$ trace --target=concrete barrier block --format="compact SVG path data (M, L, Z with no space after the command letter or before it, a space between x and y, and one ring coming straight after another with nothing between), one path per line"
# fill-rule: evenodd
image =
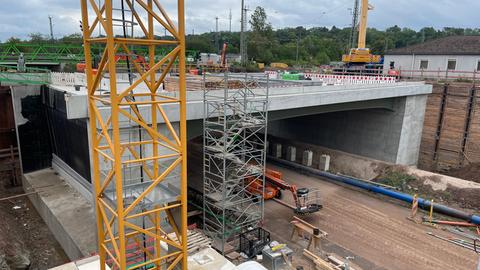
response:
M296 147L292 146L288 146L287 149L287 155L286 159L289 161L294 162L296 161Z
M302 164L305 166L310 166L312 165L313 157L313 152L309 150L305 150L303 153Z
M273 150L274 157L279 158L283 157L282 156L282 144L277 143L277 144L274 145L274 152Z
M319 165L319 169L325 171L329 171L330 163L331 158L330 155L322 154L320 157Z

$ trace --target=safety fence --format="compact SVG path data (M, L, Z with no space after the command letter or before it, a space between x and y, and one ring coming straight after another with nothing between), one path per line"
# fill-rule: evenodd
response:
M471 71L453 70L427 70L423 69L415 70L405 70L401 69L396 71L401 79L405 79L428 80L455 80L459 81L466 80L480 80L480 72L476 70Z
M0 65L0 83L13 84L34 84L38 85L45 84L50 82L50 70L46 69L26 67L21 73L16 66L8 65Z
M390 84L396 82L396 77L392 76L373 76L341 75L321 74L315 73L304 73L304 76L314 81L322 81L328 85L344 85L367 84Z
M395 83L398 79L394 76L383 76L351 75L337 75L333 74L311 73L307 72L302 74L307 80L316 81L321 81L325 85L346 85L369 84L388 84ZM265 74L271 79L279 79L281 76L279 72L273 71L265 71Z
M52 72L50 81L52 85L71 86L85 86L86 84L86 75L83 73L76 73L56 72Z

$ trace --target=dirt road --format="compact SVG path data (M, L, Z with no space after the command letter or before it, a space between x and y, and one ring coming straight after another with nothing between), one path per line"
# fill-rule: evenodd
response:
M439 235L447 235L443 231L414 223L406 219L411 210L382 198L297 173L287 169L273 165L268 166L284 173L284 179L300 187L321 188L324 208L319 213L303 218L307 221L317 226L328 233L328 239L322 242L322 248L323 252L336 253L342 257L349 256L355 256L353 262L365 270L379 269L398 270L408 270L412 269L425 270L470 270L475 269L478 258L475 253L427 235L426 232L431 231ZM265 227L272 232L273 238L285 242L289 242L291 231L290 221L293 214L293 210L273 201L267 201L265 208ZM314 269L302 258L301 251L307 245L303 239L288 243L296 252L298 260L295 264L306 266L305 269ZM290 194L284 193L283 201L293 204L293 200Z

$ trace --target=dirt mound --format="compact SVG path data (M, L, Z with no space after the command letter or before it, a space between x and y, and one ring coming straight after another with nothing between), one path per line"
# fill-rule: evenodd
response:
M449 184L445 190L435 190L429 185L425 185L425 181L440 182L439 176L428 176L422 177L409 175L403 166L391 166L381 169L379 177L373 181L395 187L401 192L407 193L411 195L417 195L425 199L430 200L434 199L435 202L445 204L452 207L462 209L468 212L477 213L480 209L480 195L477 189L472 189L466 188L460 189ZM480 163L477 171L480 173Z
M480 183L480 163L473 163L462 168L452 169L444 173L445 174L450 176L459 178L463 179Z

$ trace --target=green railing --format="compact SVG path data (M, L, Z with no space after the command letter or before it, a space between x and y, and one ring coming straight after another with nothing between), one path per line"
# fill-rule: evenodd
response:
M84 49L82 44L70 43L41 43L37 44L29 43L0 43L0 62L17 62L18 59L21 53L23 53L26 63L76 63L84 61ZM137 46L132 49L132 52L145 57L148 56L148 48ZM99 58L104 48L98 44L92 44L92 54ZM157 48L156 55L156 59L166 55L170 51L164 48ZM196 58L199 52L188 50L186 56Z
M19 84L34 84L38 85L47 84L50 82L50 70L46 69L34 68L27 67L24 72L17 72L16 66L0 65L0 82L14 83Z

